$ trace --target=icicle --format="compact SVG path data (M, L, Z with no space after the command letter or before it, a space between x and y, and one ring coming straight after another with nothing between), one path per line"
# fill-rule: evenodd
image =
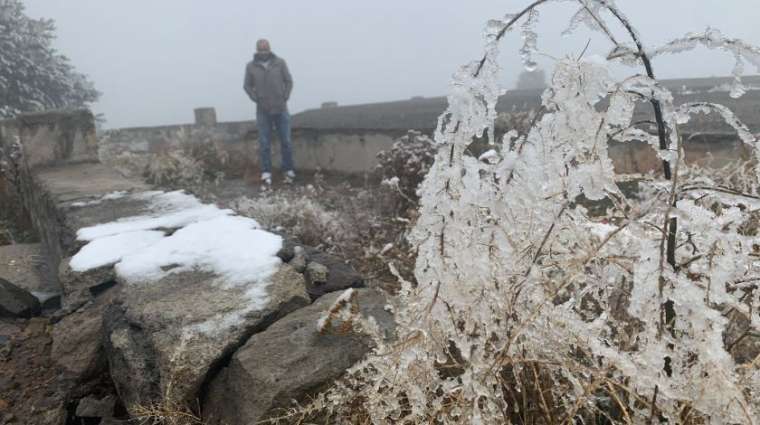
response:
M528 17L522 25L522 33L523 45L519 52L521 56L525 70L529 72L533 72L537 69L538 65L533 56L537 51L537 43L538 37L535 31L535 27L538 21L539 15L537 9L534 9L529 12Z

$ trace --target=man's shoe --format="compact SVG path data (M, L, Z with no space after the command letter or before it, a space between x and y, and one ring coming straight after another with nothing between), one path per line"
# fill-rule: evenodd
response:
M294 171L292 170L290 170L285 173L284 181L286 184L290 184L294 182L296 177L296 175Z
M271 186L272 184L272 174L267 172L263 173L262 174L261 179L263 184L267 186Z

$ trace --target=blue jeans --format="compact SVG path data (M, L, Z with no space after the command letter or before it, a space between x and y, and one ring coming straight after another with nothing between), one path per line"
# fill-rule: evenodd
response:
M290 116L287 111L280 113L271 114L263 111L257 111L257 125L259 134L260 162L263 173L271 173L272 168L271 157L271 140L273 128L277 130L280 139L282 162L282 171L286 172L294 170L292 151Z

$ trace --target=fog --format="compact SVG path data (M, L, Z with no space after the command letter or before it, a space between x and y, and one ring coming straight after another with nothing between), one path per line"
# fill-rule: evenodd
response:
M57 47L70 58L79 70L89 75L103 95L93 111L105 114L109 128L191 122L193 107L215 106L220 120L226 121L251 119L255 109L242 90L244 65L251 59L256 38L270 38L274 52L287 60L296 84L289 108L293 113L331 101L349 104L405 99L414 96L445 96L452 72L461 64L480 56L483 26L487 20L524 7L528 0L385 0L381 1L321 0L262 1L258 0L139 0L123 1L85 0L25 0L30 16L52 18L57 22ZM754 0L618 0L619 4L639 30L648 46L655 46L690 31L702 31L709 25L754 44L760 44L760 8ZM580 53L592 37L587 54L606 54L609 45L582 28L575 37L560 36L572 13L571 6L543 8L539 46L545 54L539 62L549 71L558 57ZM685 55L658 59L655 63L656 76L663 78L729 75L734 63L729 55L703 50ZM509 88L522 68L518 57L519 39L517 33L503 42L503 83Z

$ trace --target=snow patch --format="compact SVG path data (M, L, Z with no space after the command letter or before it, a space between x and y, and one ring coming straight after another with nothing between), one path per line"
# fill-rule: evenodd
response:
M180 192L146 192L134 196L134 199L150 201L150 214L122 219L117 221L80 229L77 234L79 240L89 241L108 236L130 232L166 228L170 229L183 227L190 224L223 216L228 216L234 213L230 210L223 210L213 205L203 204L194 196Z
M181 192L144 192L130 196L134 199L148 201L148 213L82 229L78 233L78 239L90 242L72 258L70 265L75 272L82 272L114 263L117 275L129 284L155 282L172 273L191 271L209 272L216 276L221 289L241 288L248 302L243 311L231 313L195 330L202 332L237 320L245 312L261 308L267 303L269 281L282 262L276 254L282 247L282 237L262 230L258 222L252 219L233 215L232 210L222 210L214 205L203 204L194 196ZM177 229L169 236L159 229Z
M70 266L74 272L82 272L104 266L115 264L120 261L126 256L140 251L158 242L165 237L165 233L158 231L138 231L108 236L97 239L84 246L70 261Z
M247 218L235 216L223 216L191 224L177 231L169 237L162 238L144 249L124 257L116 267L117 273L129 282L144 282L161 279L165 274L191 270L198 270L212 272L219 276L226 284L235 286L268 279L281 262L276 255L282 244L281 237L259 229L255 221ZM169 271L165 271L161 268L175 266Z
M73 207L80 207L96 205L108 200L115 200L120 199L127 196L128 193L125 191L117 191L105 195L101 198L89 201L83 201L75 202L70 205Z

